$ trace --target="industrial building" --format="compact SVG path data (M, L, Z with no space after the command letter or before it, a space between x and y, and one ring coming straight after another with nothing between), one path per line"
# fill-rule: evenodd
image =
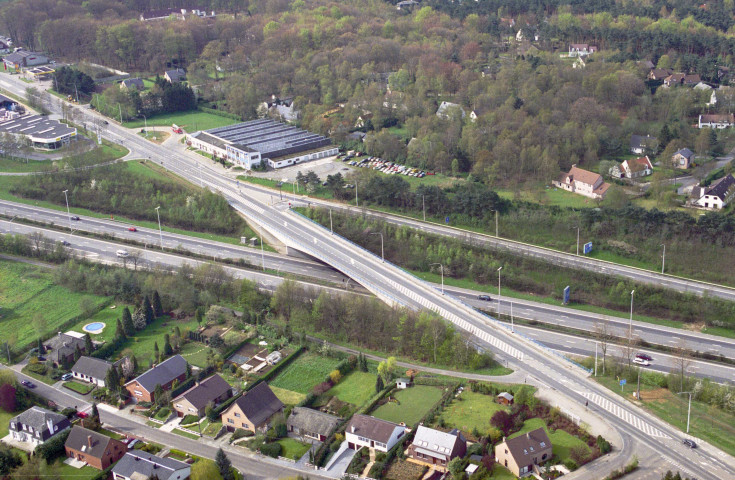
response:
M26 137L34 148L45 150L52 150L60 148L65 145L69 144L71 140L76 138L77 132L76 128L71 127L56 120L51 120L47 116L33 115L24 115L4 121L0 121L0 133L8 133L16 135L22 135Z
M187 136L187 143L194 148L221 158L246 169L262 165L265 160L269 167L276 169L338 154L338 148L331 145L331 141L326 137L272 120L262 119L196 132Z

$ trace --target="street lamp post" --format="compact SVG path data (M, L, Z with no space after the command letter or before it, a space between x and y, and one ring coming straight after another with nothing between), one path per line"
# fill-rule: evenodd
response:
M443 269L443 265L440 263L433 263L429 266L438 265L440 266L441 276L441 292L443 296L444 294L444 284Z
M662 261L662 268L661 273L664 274L665 264L665 254L666 248L665 244L661 244L662 248L663 246Z
M576 250L576 255L579 256L579 243L580 231L580 227L578 226L576 227L577 231Z
M147 117L145 115L141 114L144 118L144 127L145 135L146 139L148 137L147 126Z
M358 190L358 185L356 181L355 183L355 189L356 203L356 207L359 207Z
M629 324L629 341L630 343L630 338L632 338L632 322L633 308L633 304L634 294L635 290L632 290L631 293L630 317Z
M332 217L332 213L331 209L329 209L330 227L330 234L333 235L333 226Z
M382 262L384 262L384 238L382 233L380 232L375 232L370 234L371 235L380 235L381 239L381 254ZM331 209L330 212L331 214Z
M426 221L426 217L425 200L425 196L426 195L422 194L422 200L423 218L424 223Z
M595 360L594 375L596 378L597 374L598 358L598 343L600 342L595 342Z
M498 313L497 311L498 317L500 314L500 305L501 285L501 280L500 271L501 271L503 267L502 266L497 269L498 275Z
M261 234L260 241L261 250L262 262L262 268L264 272L265 270L265 266L264 251L262 235Z
M72 229L70 214L68 199L68 194L67 196L68 189L63 191L65 197L67 209L68 220L70 232L69 234L71 237Z
M688 410L687 419L687 427L686 431L687 435L689 433L690 421L691 406L692 394L694 392L688 391L690 392L680 392L677 394L688 394L689 396Z
M159 206L155 208L157 214L159 229L159 233L161 250L163 251L162 233L161 226L159 208L160 210L160 206Z

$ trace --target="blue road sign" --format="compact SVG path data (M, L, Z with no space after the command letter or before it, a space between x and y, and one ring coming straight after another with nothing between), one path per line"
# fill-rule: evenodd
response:
M584 245L583 253L586 254L590 253L592 250L593 245L592 242L589 242L585 244Z
M627 382L627 380L625 379L621 379L620 381L620 385L622 386L626 384Z
M445 219L445 223L449 223L449 216L446 216Z
M564 290L563 300L563 304L565 305L569 303L570 295L570 286L566 286Z

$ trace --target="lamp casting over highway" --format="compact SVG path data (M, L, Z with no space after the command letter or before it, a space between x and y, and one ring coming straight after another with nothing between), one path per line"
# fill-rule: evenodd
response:
M160 206L159 206L155 208L155 209L157 213L159 229L159 233L161 250L163 251L162 233L160 219L160 214L159 212Z
M433 263L429 266L438 265L440 266L441 276L441 292L443 296L444 294L444 289L443 270L443 265L440 263Z
M262 234L261 233L260 242L261 249L262 265L263 270L265 273L265 266L264 251Z
M632 322L633 308L633 304L634 294L635 290L631 290L631 303L630 310L629 331L629 342L631 341L632 337Z
M68 198L67 194L68 190L69 189L63 191L63 192L65 196L67 209L68 220L70 232L69 234L71 237L72 229L71 220L70 215L68 199Z
M380 235L381 239L381 254L382 262L384 262L384 238L382 233L381 232L377 232L375 233L370 233L370 235ZM331 215L331 211L330 209L330 213Z
M665 264L665 244L661 244L662 248L663 246L662 263L662 268L661 273L664 274Z
M692 394L694 392L688 391L690 392L678 392L678 394L688 394L689 396L688 412L687 417L687 427L686 431L687 435L689 433L690 421L691 406Z
M330 225L330 234L333 235L333 228L332 215L332 211L330 207L329 211Z
M498 275L498 308L497 312L498 318L500 315L500 302L501 286L501 282L500 271L501 271L503 267L502 266L497 269Z

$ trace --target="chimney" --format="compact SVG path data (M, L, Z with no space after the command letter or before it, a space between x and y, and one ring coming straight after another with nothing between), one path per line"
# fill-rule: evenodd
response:
M352 425L351 428L351 433L355 433L356 429L354 425Z
M57 332L59 337L62 335L62 332L59 331Z
M157 463L153 463L153 469L157 469L158 468L158 464Z
M88 435L87 438L88 447L91 449L93 447L92 436L90 435Z
M137 456L133 457L135 458L135 461L139 461L141 459Z
M527 440L530 440L530 432L527 432L526 435Z
M502 438L502 442L500 443L504 443L506 442L506 438L504 435Z

